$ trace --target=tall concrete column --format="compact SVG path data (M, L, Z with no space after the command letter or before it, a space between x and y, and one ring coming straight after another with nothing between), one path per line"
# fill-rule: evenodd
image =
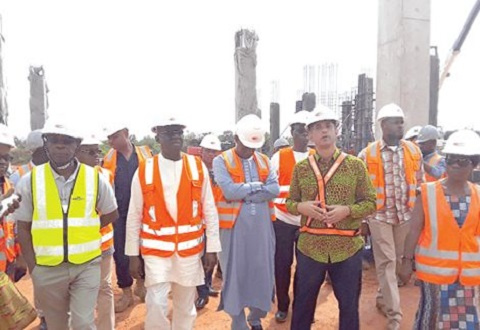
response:
M377 112L383 105L393 102L401 106L406 115L405 128L407 129L415 125L428 125L429 113L430 69L430 0L379 0L379 7L377 61L376 104ZM377 139L381 134L378 123L375 131Z

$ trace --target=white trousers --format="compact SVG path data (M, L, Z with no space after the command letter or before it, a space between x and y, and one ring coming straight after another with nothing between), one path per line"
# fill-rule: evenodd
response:
M112 262L113 256L109 255L107 256L102 256L101 265L101 279L99 292L97 302L97 318L98 330L114 330L115 326L114 298L112 284Z
M146 304L147 312L145 322L145 330L192 330L197 315L194 303L196 294L196 287L187 287L171 282L163 282L147 287ZM173 305L173 312L172 323L168 318L168 296L170 291L172 291Z

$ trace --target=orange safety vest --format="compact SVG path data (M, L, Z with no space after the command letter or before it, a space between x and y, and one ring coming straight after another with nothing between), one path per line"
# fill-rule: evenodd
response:
M334 163L330 168L324 178L323 177L313 154L308 157L310 165L316 175L318 187L318 192L316 200L319 202L319 207L325 210L326 206L326 185L329 181L334 175L339 167L343 162L348 155L345 153L341 152L337 158ZM358 230L345 229L341 229L335 228L335 225L328 224L321 228L314 228L310 227L313 220L312 218L308 217L304 225L300 228L300 232L306 232L310 234L319 235L330 235L354 237L360 234Z
M219 227L225 229L232 229L240 211L242 205L242 201L227 201L222 193L217 203L217 208L219 219ZM223 152L222 156L224 159L226 167L234 183L245 183L245 176L241 162L234 148L228 150ZM265 155L255 151L253 155L259 175L260 181L265 182L267 179L269 174L268 157ZM268 203L270 211L270 217L272 221L276 220L273 201L269 201Z
M278 177L280 188L280 192L278 196L274 200L276 208L285 213L289 213L286 207L286 200L289 196L289 192L291 180L294 168L296 164L293 148L292 147L288 147L279 150L279 166ZM316 151L313 149L309 149L309 155L314 155Z
M100 230L101 236L102 234L101 244L101 248L102 252L109 250L113 245L114 244L113 237L113 224L111 223L106 226L102 227ZM112 187L114 183L114 179L112 173L108 170L99 166L96 166L100 174L101 174L107 178Z
M417 277L426 282L437 284L451 284L459 280L462 285L480 285L480 237L479 216L480 212L479 193L474 184L469 183L471 194L471 202L466 220L460 229L446 200L441 182L435 182L422 184L421 188L425 222L424 227L417 245L417 249L415 254L416 270Z
M147 159L139 164L138 173L144 199L143 208L143 218L141 232L141 252L143 256L149 255L161 257L171 257L176 251L181 258L191 256L201 253L204 248L204 232L201 194L204 181L203 165L200 157L182 154L183 166L177 197L177 221L174 220L167 210L157 156Z
M32 170L33 167L31 162L28 163L23 165L17 168L17 169L19 176L20 177L21 177Z
M435 152L435 153L430 159L427 164L433 167L437 166L442 159L442 156ZM425 173L425 181L428 182L432 182L437 181L446 177L446 173L443 173L441 177L439 178L438 179L430 175L426 172Z
M19 251L19 246L15 244L15 221L8 219L5 216L2 220L0 227L0 271L6 272L7 262L13 262L16 256ZM5 193L12 187L10 182L6 178L3 187L3 192Z
M103 168L104 168L108 169L113 175L113 179L114 178L116 173L117 159L117 151L113 148L108 151L103 160ZM152 154L148 146L135 146L135 152L137 155L138 159L138 163L139 163L144 160L152 157Z
M369 175L376 190L377 194L377 211L384 207L386 198L385 193L385 180L383 164L380 147L380 141L376 141L369 144L366 149L366 163ZM409 141L401 140L401 146L404 151L404 156L405 178L409 188L408 197L408 206L413 209L416 197L416 187L417 185L416 172L420 170L421 152L417 145Z

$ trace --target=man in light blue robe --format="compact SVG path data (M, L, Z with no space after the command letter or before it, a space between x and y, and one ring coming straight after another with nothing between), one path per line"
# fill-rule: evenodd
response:
M273 210L271 202L279 193L279 188L277 174L271 168L268 157L254 151L265 143L265 132L259 118L253 115L247 115L238 122L235 138L236 147L231 149L216 157L213 162L214 174L218 184L222 190L226 205L241 205L233 227L220 229L220 236L222 251L219 255L224 280L221 300L219 310L225 310L232 318L231 330L245 330L250 328L257 330L263 329L260 321L270 311L274 290L274 270L275 236L272 224L272 214ZM228 168L229 164L234 164L241 168L240 172L243 176L243 182L234 181ZM248 323L244 310L247 306L249 308Z

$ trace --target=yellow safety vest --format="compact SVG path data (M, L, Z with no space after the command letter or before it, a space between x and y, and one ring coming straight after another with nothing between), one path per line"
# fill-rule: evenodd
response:
M76 264L83 264L101 255L100 219L96 209L96 204L98 193L98 170L80 163L67 210L64 211L51 166L47 163L36 167L32 171L32 186L33 208L32 236L37 265L55 266L65 262Z

